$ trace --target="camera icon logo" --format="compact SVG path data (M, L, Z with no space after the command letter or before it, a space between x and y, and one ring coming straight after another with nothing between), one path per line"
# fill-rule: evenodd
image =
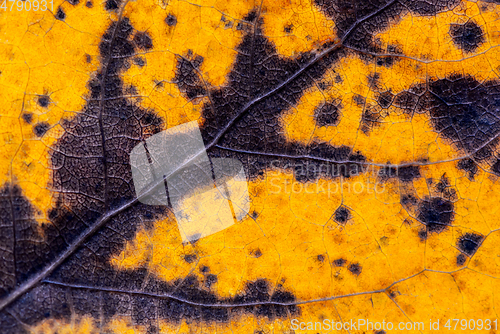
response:
M152 136L142 143L135 146L130 155L130 161L135 191L141 203L149 205L165 205L171 207L176 218L183 243L191 242L218 232L231 226L237 221L243 220L250 210L250 201L248 191L247 178L243 165L239 160L230 158L209 158L201 134L197 121L192 121L166 130Z

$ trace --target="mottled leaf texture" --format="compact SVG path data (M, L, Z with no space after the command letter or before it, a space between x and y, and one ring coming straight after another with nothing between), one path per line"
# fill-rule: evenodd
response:
M176 0L38 1L4 1L0 13L0 333L397 333L497 333L500 283L500 2L492 0L268 0L258 1ZM196 146L201 146L196 168L185 162L155 169L179 176L175 184L169 175L159 175L152 184L134 184L131 154L138 146L142 160L134 173L146 173L150 158L163 159L150 143L166 131L189 123L201 130ZM182 235L181 222L203 226L207 232ZM140 200L161 185L163 200ZM216 230L210 224L223 216L235 220ZM235 161L229 175L213 161ZM239 174L239 181L229 184L230 174ZM196 188L203 178L204 190Z

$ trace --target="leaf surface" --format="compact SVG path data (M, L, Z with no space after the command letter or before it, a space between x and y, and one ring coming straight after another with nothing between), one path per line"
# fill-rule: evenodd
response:
M385 1L209 1L82 1L54 2L51 11L6 9L0 18L0 132L0 329L5 333L285 333L307 331L334 332L324 324L362 320L392 323L395 330L365 327L349 328L350 333L397 332L399 323L419 323L408 332L432 333L428 320L440 321L442 331L448 319L481 319L493 334L500 284L498 199L500 111L500 5L495 1ZM209 158L235 158L244 165L250 201L249 213L224 230L190 242L184 242L173 207L143 204L136 194L129 160L131 151L153 135L196 120ZM201 224L221 214L207 193L203 199L185 198L183 215Z

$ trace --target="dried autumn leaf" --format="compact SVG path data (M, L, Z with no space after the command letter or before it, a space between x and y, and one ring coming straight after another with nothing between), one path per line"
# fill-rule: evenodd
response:
M500 5L499 1L419 0L212 1L56 1L34 10L35 1L24 0L0 6L0 127L0 328L2 333L278 333L336 330L330 325L354 321L359 325L342 329L351 333L401 332L401 322L409 332L437 332L431 325L439 320L441 332L449 319L468 319L495 334L500 268L498 221L500 105ZM230 184L224 191L241 194L248 187L249 209L233 197L217 197L217 201L230 203L222 210L209 192L182 199L182 212L169 205L150 205L138 198L130 164L131 151L162 132L190 122L199 126L207 155L211 160L228 158L242 163L248 181ZM227 214L235 219L222 230L186 240L178 227L182 218L201 225ZM369 327L367 322L393 324L385 328Z

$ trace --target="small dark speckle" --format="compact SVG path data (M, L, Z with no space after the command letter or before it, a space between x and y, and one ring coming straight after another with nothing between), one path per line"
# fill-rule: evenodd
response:
M357 276L361 273L362 269L359 263L353 263L348 266L348 270L352 273Z
M284 32L289 33L291 33L293 29L293 25L291 24L288 25L284 27Z
M357 94L353 96L353 101L359 106L364 106L364 105L366 101L366 99L362 96L358 94Z
M422 229L420 230L419 230L418 234L419 238L421 241L425 241L427 238L427 233L426 229Z
M188 263L192 263L196 260L197 256L194 254L189 254L184 256L184 260Z
M105 9L108 10L113 10L118 9L118 4L117 0L107 0L105 5Z
M204 265L200 267L200 272L205 273L206 273L210 272L210 268L208 266L204 266Z
M34 132L37 137L41 137L49 130L50 126L49 124L45 122L41 122L41 123L36 124L33 129Z
M343 267L346 263L347 261L345 259L341 258L335 260L331 263L335 266L338 267Z
M40 106L45 108L48 107L50 101L49 97L45 95L42 95L38 97L38 103Z
M86 54L85 57L85 59L87 63L91 63L92 59L92 57L88 54Z
M466 233L466 234L460 237L457 244L459 249L465 254L470 256L474 254L478 248L484 237L478 234L470 233Z
M325 256L321 254L317 256L317 260L320 262L323 262L325 260Z
M463 254L459 254L457 257L456 262L457 266L461 266L465 264L467 257Z
M23 119L26 123L31 124L33 115L32 113L23 113L22 116Z
M56 13L55 18L59 20L64 20L66 18L66 14L65 13L60 6L59 8L58 6L58 9Z
M386 334L386 331L382 330L378 330L380 331L376 331L375 334Z
M74 6L78 4L79 4L80 0L68 0L69 3Z
M153 47L153 43L151 37L145 32L139 32L137 33L136 33L133 40L136 45L141 49L145 50L149 50Z
M345 224L351 217L351 216L350 212L348 208L342 205L335 211L334 216L334 220L339 223L341 224Z
M174 15L170 14L165 18L165 23L169 26L175 26L177 23L177 19Z
M206 276L205 282L205 286L208 288L210 288L212 284L216 283L217 281L217 276L213 274L210 274Z
M93 7L93 3L91 1L87 1L86 3L86 7L88 8L92 8Z
M260 249L257 249L253 251L252 252L251 254L255 257L258 258L263 255L262 254L262 253Z
M140 67L143 67L146 63L144 59L145 58L139 57L135 57L133 60L134 64Z
M483 32L481 28L478 24L473 21L469 20L466 24L450 24L450 34L453 39L454 43L460 48L466 52L469 53L474 51L485 41Z
M154 80L155 85L155 89L162 88L164 87L164 82L162 81Z

